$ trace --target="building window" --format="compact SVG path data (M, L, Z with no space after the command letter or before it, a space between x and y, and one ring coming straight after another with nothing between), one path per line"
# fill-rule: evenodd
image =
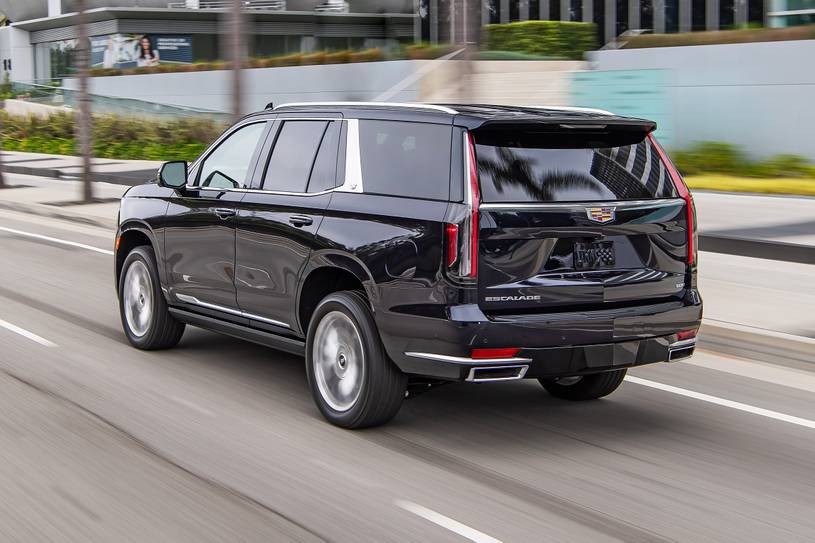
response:
M720 29L728 29L734 27L734 0L720 0L720 13L719 17Z
M665 33L677 33L679 30L679 0L665 0Z
M616 0L616 26L615 31L617 36L618 36L629 30L629 0Z
M652 0L640 0L640 29L653 29L653 7Z
M706 0L692 0L691 7L692 5L692 15L691 19L692 27L692 31L702 31L706 30Z
M570 0L570 8L569 21L582 21L583 15L583 9L582 0Z
M748 0L748 21L751 26L764 26L764 0Z

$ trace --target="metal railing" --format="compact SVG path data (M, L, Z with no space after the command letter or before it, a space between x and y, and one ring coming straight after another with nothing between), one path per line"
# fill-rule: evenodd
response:
M95 114L111 114L123 116L131 116L161 118L205 117L225 122L229 117L227 113L203 109L168 105L143 100L91 94L92 110ZM78 91L61 86L32 83L12 82L11 86L18 99L33 103L71 110L76 110L78 106Z
M204 10L215 9L232 9L234 3L230 0L188 0L179 2L171 2L167 4L168 8L175 9L200 9ZM257 10L284 11L288 8L285 0L243 0L243 8L247 10Z

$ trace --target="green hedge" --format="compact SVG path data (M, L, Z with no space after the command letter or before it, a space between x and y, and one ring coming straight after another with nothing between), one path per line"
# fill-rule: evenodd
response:
M94 156L102 158L159 160L194 160L225 128L220 123L206 119L181 119L161 121L104 115L94 117L93 138L92 143ZM77 144L75 136L75 126L76 116L72 113L57 113L46 118L11 116L2 111L2 147L7 150L70 155L77 155Z
M680 171L684 175L698 175L721 174L743 177L764 178L815 178L815 167L804 157L792 154L779 154L761 161L752 161L736 146L726 143L709 141L697 143L687 149L672 152L672 158Z
M513 23L486 25L485 30L484 49L492 51L508 51L550 57L579 60L583 58L584 53L597 48L597 33L596 26L591 23L552 21L525 21Z
M727 30L704 32L696 32L669 34L645 34L622 38L622 48L627 49L664 47L706 45L729 44L815 39L815 25L804 25L784 28L770 28Z

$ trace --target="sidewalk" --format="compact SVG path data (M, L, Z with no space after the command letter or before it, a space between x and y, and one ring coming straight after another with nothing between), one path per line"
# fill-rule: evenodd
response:
M74 179L78 177L82 167L80 157L11 151L2 151L2 160L4 172L32 175L61 179ZM95 181L133 186L143 183L155 177L155 173L162 162L158 161L138 160L126 160L94 158L92 164Z

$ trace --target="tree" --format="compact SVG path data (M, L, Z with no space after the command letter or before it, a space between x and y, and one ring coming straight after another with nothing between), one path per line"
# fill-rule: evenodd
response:
M78 98L79 108L78 137L82 162L81 178L83 187L82 200L86 202L93 201L93 190L91 178L91 137L92 125L90 96L88 92L88 75L90 51L86 18L86 0L76 0L76 7L78 14L78 42L76 50L76 57L79 74L79 87Z
M244 34L244 17L242 8L243 0L232 0L231 20L229 25L230 55L232 67L232 92L231 98L232 102L231 113L233 122L239 119L243 110L243 97L242 72L241 70L245 60L245 46L246 42Z

